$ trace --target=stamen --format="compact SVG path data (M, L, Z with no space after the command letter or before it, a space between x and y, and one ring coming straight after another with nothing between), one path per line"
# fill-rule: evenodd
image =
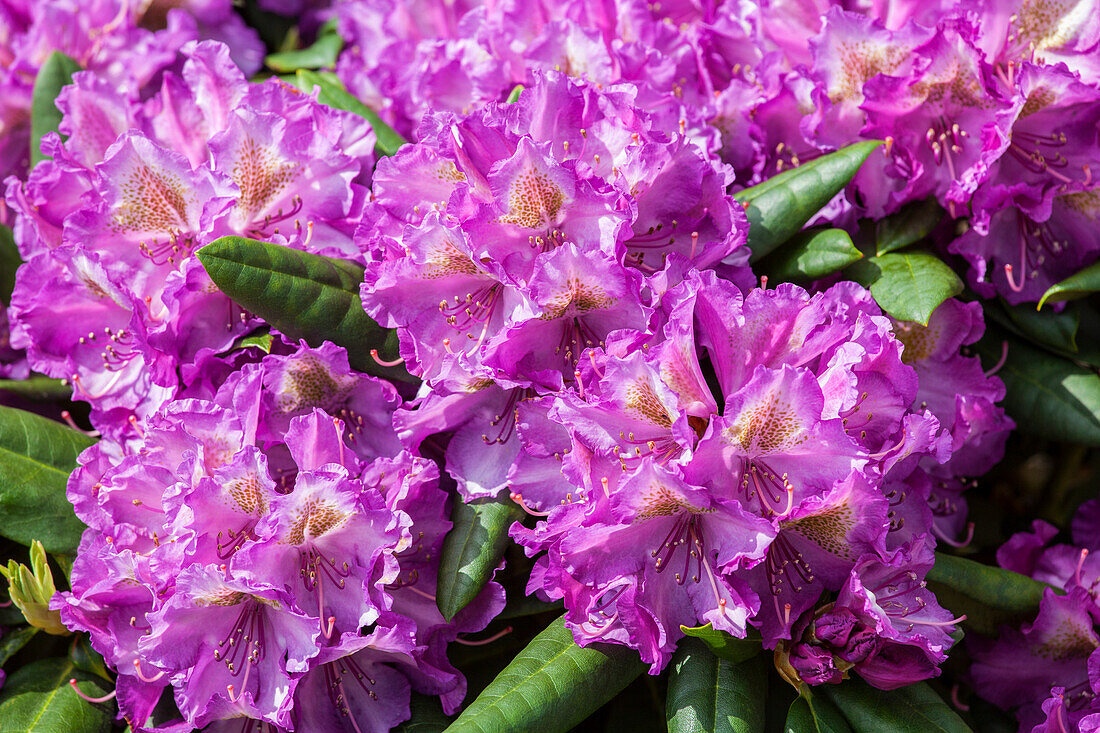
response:
M163 670L161 670L151 677L147 676L142 672L140 660L136 659L132 662L137 677L144 682L151 683L155 682L162 678L167 673Z
M106 695L97 698L88 696L79 689L75 678L70 678L69 684L80 698L90 703L103 703L111 700L115 698L118 689L112 691Z
M90 437L98 437L102 434L98 431L92 430L85 430L81 428L76 424L68 410L63 410L60 414L62 418L70 428Z
M960 687L958 683L955 683L951 689L950 698L953 705L958 709L965 712L970 710L970 706L965 704L960 700L958 695Z
M949 537L933 523L932 530L938 539L951 546L960 549L968 546L973 539L975 528L974 522L968 522L966 535L964 539L960 540L955 540Z
M1013 273L1013 266L1010 264L1004 264L1004 270L1009 287L1014 292L1020 292L1024 289L1025 283L1025 279L1021 279L1020 283L1016 283Z
M392 361L387 361L380 358L377 349L370 349L370 355L373 360L381 366L386 367L393 367L401 364L405 361L402 356Z
M528 514L532 516L541 517L549 516L550 512L540 512L529 507L526 503L521 493L513 492L508 496L515 502Z
M1008 348L1008 343L1006 339L1005 341L1002 341L1002 355L996 364L990 369L984 372L985 377L990 377L997 373L1003 366L1007 360Z
M1081 577L1081 572L1086 558L1089 552L1088 548L1082 548L1078 562L1075 571L1074 579L1078 586L1084 586Z

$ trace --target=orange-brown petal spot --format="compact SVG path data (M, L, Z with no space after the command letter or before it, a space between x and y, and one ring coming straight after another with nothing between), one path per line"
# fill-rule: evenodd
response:
M782 529L795 531L819 546L825 551L837 557L847 559L855 562L858 558L848 539L856 524L855 514L848 500L840 504L827 508L820 512L782 523Z
M758 452L765 455L783 452L804 442L806 438L806 427L794 407L779 396L773 394L767 396L755 405L749 407L741 412L735 422L723 431L723 437L729 442L738 444L745 453Z
M297 515L287 530L283 538L283 542L292 545L304 545L307 539L320 537L343 526L352 515L333 503L318 499L311 499L304 502Z
M186 193L186 188L178 177L163 171L156 171L145 164L132 169L121 187L122 201L113 218L114 231L163 232L179 231L187 228L187 210L190 198Z
M671 428L672 420L649 381L643 378L638 378L633 381L627 391L625 408L639 418L667 429Z
M288 368L282 390L277 400L277 407L283 414L311 409L317 407L324 408L345 393L322 363L310 356L294 361Z
M552 320L566 316L579 316L592 311L609 309L616 301L597 285L581 281L578 277L568 278L564 285L544 304L544 313L539 317L544 320Z
M298 165L285 160L270 146L259 145L250 137L246 137L242 144L232 171L232 178L239 187L241 194L236 206L245 218L251 221L273 201L294 179L298 173Z
M562 189L550 179L547 173L529 166L509 185L508 212L499 218L501 223L513 224L531 229L544 228L555 219L565 202L565 195Z

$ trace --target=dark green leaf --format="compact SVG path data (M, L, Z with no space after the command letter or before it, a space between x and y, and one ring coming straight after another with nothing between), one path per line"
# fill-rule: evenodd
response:
M856 733L927 733L934 730L943 733L971 733L971 729L964 722L926 683L920 683L888 692L884 692L871 687L860 679L850 679L839 685L824 685L818 688L836 704Z
M705 642L714 654L721 658L738 664L755 656L761 650L761 640L757 637L743 638L737 638L724 631L714 630L709 622L707 624L697 627L688 627L681 625L680 630L687 635L700 639Z
M65 493L68 477L76 465L76 459L81 451L94 443L93 439L56 422L28 412L0 406L0 534L28 546L32 540L40 540L47 551L53 553L75 554L84 526L76 517Z
M485 501L472 504L463 503L457 495L453 500L451 517L453 526L444 541L440 562L436 595L438 608L448 621L478 595L499 564L509 540L508 528L523 516L522 510L512 501Z
M411 718L394 729L394 733L442 733L451 722L449 717L444 713L438 697L425 695L413 692L410 700Z
M908 247L929 235L943 218L944 210L933 197L924 200L912 202L902 207L898 212L875 223L876 254L881 255Z
M346 91L341 82L333 76L320 74L306 70L298 70L297 75L300 87L307 91L320 86L319 101L324 104L353 113L367 120L371 124L377 139L376 150L380 156L391 156L406 142L404 138L381 120L377 113Z
M1034 343L1067 355L1077 352L1076 336L1079 326L1080 318L1078 310L1069 306L1059 313L1048 311L1042 314L1029 304L1010 305L1002 300L990 300L982 303L987 317L1016 334Z
M996 374L1005 382L1007 394L1002 404L1022 432L1039 435L1048 440L1071 442L1100 447L1100 378L1094 371L1078 366L1066 359L1036 348L990 324L985 336L976 347L988 369L1001 360L1003 343L1008 342L1006 358Z
M544 733L562 733L580 722L623 689L646 668L635 651L620 645L595 643L583 648L577 645L560 617L531 641L468 707L448 729L448 733L511 733L521 731Z
M670 666L666 712L668 733L757 733L763 729L767 682L767 666L762 654L737 665L717 657L702 640L686 637L681 641Z
M19 251L14 241L12 230L6 226L0 225L0 302L4 305L10 305L10 298L15 282L16 271L22 261Z
M7 392L29 400L46 401L67 401L72 396L72 389L59 380L39 375L35 375L23 380L0 380L0 391Z
M40 152L40 143L43 136L50 132L58 132L62 117L60 110L55 106L55 101L62 88L71 83L71 76L82 68L74 59L59 51L54 51L40 68L34 83L32 98L30 155L32 166L47 157Z
M937 551L935 564L927 575L927 580L949 587L971 598L978 599L986 605L1009 612L1026 614L1033 616L1038 612L1039 604L1045 590L1051 586L1015 572Z
M1053 303L1085 297L1091 293L1100 291L1100 263L1092 265L1057 283L1048 288L1040 300L1037 307L1040 310L1045 303Z
M0 733L105 733L111 729L115 706L113 702L93 704L82 699L70 688L69 680L75 678L81 691L91 697L100 697L109 692L111 686L103 680L80 670L67 659L51 658L36 661L14 672L0 691Z
M336 32L336 19L332 18L319 29L316 41L309 47L301 49L284 51L268 55L265 60L266 65L275 72L284 73L291 72L301 69L310 69L333 68L340 53L344 46L344 40Z
M766 255L789 239L840 191L845 187L869 155L882 142L867 141L860 142L778 174L760 184L737 193L733 196L746 207L746 214L750 223L748 241L754 261Z
M837 229L819 229L815 228L795 235L791 240L768 257L757 269L767 273L774 282L783 282L795 280L814 280L836 272L861 259L863 255L853 244L847 232Z
M111 684L113 681L107 669L103 658L90 644L89 637L84 634L77 634L70 645L69 656L70 661L80 670L89 674L97 676Z
M412 379L402 367L383 367L370 357L371 349L377 349L382 357L391 360L397 355L396 334L377 325L363 310L359 290L363 277L363 268L355 263L321 256L273 244L228 235L215 241L198 250L198 257L213 281L224 293L245 309L261 317L279 331L293 339L303 338L314 347L327 340L347 349L351 368L374 375L407 380Z
M922 252L901 252L868 258L853 265L847 272L853 279L869 288L878 305L895 319L916 322L925 326L934 311L945 299L961 293L964 284L949 267L933 255Z
M845 718L832 702L827 697L820 695L813 695L807 691L805 696L799 696L791 705L788 711L784 730L788 733L851 733L852 729Z
M6 630L0 638L0 668L15 654L21 649L34 637L38 630L37 628L29 626L20 626L13 629Z

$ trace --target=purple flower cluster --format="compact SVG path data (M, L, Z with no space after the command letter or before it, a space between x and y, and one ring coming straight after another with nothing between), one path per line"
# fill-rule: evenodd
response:
M232 48L234 61L250 75L262 64L263 48L255 31L246 26L227 0L186 0L179 2L124 0L95 0L87 3L74 0L3 0L0 4L0 180L11 174L26 175L30 152L30 119L33 86L38 70L54 50L68 54L84 68L96 71L104 83L124 94L137 94L153 88L160 73L174 67L178 52L187 42L208 39L225 42ZM9 223L9 216L0 208L0 223Z
M56 595L53 603L68 628L85 631L118 674L117 693L121 714L135 723L147 720L165 688L171 686L184 720L163 730L186 730L233 717L264 721L280 730L384 731L409 717L409 689L440 695L447 710L453 710L464 695L465 679L446 661L446 645L460 630L480 630L503 606L503 592L495 582L451 624L445 621L435 605L435 576L442 539L450 526L435 464L402 450L388 419L401 400L390 384L350 371L345 351L329 344L316 350L303 345L236 370L210 398L172 400L139 427L140 439L126 446L104 440L86 451L69 483L69 497L87 527L72 574L72 591Z
M1100 731L1100 626L1100 566L1096 554L1100 532L1100 500L1083 503L1072 523L1072 544L1052 544L1059 530L1043 520L1034 520L1032 531L1017 533L997 551L999 565L1053 586L1044 591L1037 618L1017 629L1004 629L997 639L979 639L968 642L975 660L970 670L977 693L1003 708L1016 710L1021 732L1048 733L1071 730Z
M387 120L409 136L427 108L462 113L504 98L515 84L530 84L540 71L553 69L603 85L628 82L637 87L636 106L657 118L680 121L698 144L734 166L739 183L747 185L861 139L886 139L885 156L871 158L849 192L825 213L830 220L847 225L855 213L880 218L913 201L934 197L955 217L965 217L970 228L948 247L969 262L971 284L984 296L1000 293L1011 302L1036 301L1048 286L1096 260L1100 247L1095 222L1100 212L1100 71L1100 9L1095 0L925 3L707 3L564 0L478 4L349 0L333 7L349 45L337 69L351 89L387 114Z
M183 47L180 73L164 72L158 93L143 101L116 93L96 72L81 72L58 99L66 141L47 136L43 145L53 158L35 167L26 181L9 178L7 202L18 215L15 235L24 261L11 303L11 346L26 349L35 370L73 382L74 396L91 404L94 427L115 440L133 436L130 418L144 419L203 374L191 365L223 351L258 322L215 289L193 252L219 236L234 234L261 238L323 254L358 255L350 239L366 196L373 159L374 134L363 120L318 104L314 99L278 81L249 85L223 45L205 41Z

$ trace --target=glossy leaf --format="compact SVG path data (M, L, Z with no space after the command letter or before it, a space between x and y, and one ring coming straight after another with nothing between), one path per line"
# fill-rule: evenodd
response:
M766 255L795 235L812 217L846 186L872 151L883 143L875 141L863 141L805 163L798 167L778 174L760 184L736 193L734 197L745 206L750 226L748 240L753 262Z
M69 680L75 678L81 691L91 697L101 697L111 690L108 682L80 670L68 659L50 658L36 661L12 673L0 693L0 733L104 733L111 729L115 706L113 702L94 704L81 699L70 687Z
M1040 300L1036 308L1040 309L1047 303L1055 303L1084 297L1100 290L1100 263L1096 263L1055 284L1048 288Z
M803 696L799 696L791 705L788 711L784 729L785 733L852 733L852 728L837 707L825 696L808 693Z
M635 651L621 645L595 643L583 648L574 643L572 634L558 618L533 639L461 714L448 729L447 733L510 733L514 731L537 731L541 733L561 733L569 730L621 691L646 668Z
M878 305L895 319L916 322L926 326L933 312L943 301L960 293L964 284L949 267L933 255L922 252L901 252L868 258L853 265L847 272L853 279L869 288Z
M680 643L670 665L666 711L668 733L754 733L763 730L767 682L767 668L763 654L737 665L717 657L701 639L686 637Z
M371 125L377 138L376 151L381 156L391 156L407 141L382 120L378 114L348 92L340 81L334 75L325 75L306 70L297 70L298 86L307 91L312 90L315 86L320 88L319 101L324 104L353 113L367 120Z
M937 552L935 564L927 575L927 580L949 587L969 597L977 599L989 606L1006 611L1034 616L1038 611L1041 598L1049 585L1012 571L941 552Z
M438 697L412 692L410 703L411 717L395 728L393 733L442 733L451 722L449 717L444 713Z
M65 493L68 476L76 466L76 458L82 450L93 444L94 440L59 423L28 412L0 406L0 534L28 546L32 540L39 539L49 553L75 554L84 526L76 517Z
M850 235L841 229L814 229L799 233L760 264L760 270L766 272L774 282L785 282L795 280L814 280L836 272L861 259L864 255L853 245Z
M41 66L35 80L32 93L30 157L32 166L47 158L40 152L40 143L43 136L50 132L57 132L63 115L56 106L55 101L62 88L71 83L71 76L82 68L74 59L55 49Z
M363 279L363 268L354 262L325 257L269 243L233 236L223 237L200 249L197 256L216 285L239 305L262 318L282 333L293 339L303 338L314 347L327 340L347 349L351 368L374 375L407 380L412 379L402 367L383 367L370 357L370 351L375 348L385 359L393 359L397 354L396 333L378 326L363 310L358 289Z
M19 396L25 399L44 401L68 401L72 394L72 388L66 385L60 380L40 375L35 375L23 380L0 380L0 392L5 392Z
M1020 431L1042 436L1046 440L1071 442L1100 447L1100 378L1095 371L1081 367L1066 359L1039 349L991 325L976 347L986 367L991 369L1005 353L1004 362L996 373L1005 383L1007 392L1003 405L1006 411L1015 421ZM1002 352L1002 345L1007 342L1007 352Z
M727 632L713 629L710 623L697 627L688 627L681 625L680 630L688 636L698 638L705 642L714 654L723 659L736 663L749 659L759 653L761 648L761 642L759 638L749 638L743 639L734 637Z
M881 255L907 247L928 236L942 220L945 211L934 198L912 202L902 207L897 213L875 222L876 255Z
M1031 304L1010 305L1002 300L990 300L983 303L983 309L987 317L1016 334L1034 343L1067 355L1077 352L1077 333L1080 323L1079 311L1071 307L1064 308L1059 314L1049 311L1038 313Z
M22 261L19 251L15 243L12 230L8 226L0 225L0 302L4 305L10 305L10 297L15 283L16 271Z
M278 73L292 72L300 69L310 69L333 68L340 53L344 46L344 40L336 32L336 19L332 18L319 29L316 40L311 46L305 48L278 52L269 55L264 59L267 67Z
M970 733L971 729L965 723L925 682L886 692L879 690L854 677L838 685L822 685L816 689L832 700L841 711L855 733L926 733L931 730L940 733Z
M437 605L444 617L449 620L476 597L498 566L509 541L508 528L522 517L523 511L512 501L484 501L469 505L456 496L453 500L451 518L453 525L443 543L436 593Z
M24 625L15 628L6 630L0 638L0 668L13 656L29 642L37 633L38 629L31 626Z

